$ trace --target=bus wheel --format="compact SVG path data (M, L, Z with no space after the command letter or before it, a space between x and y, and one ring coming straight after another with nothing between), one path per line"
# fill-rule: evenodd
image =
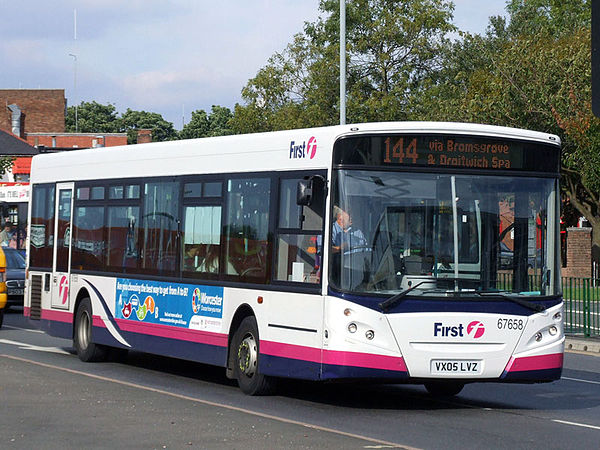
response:
M92 342L92 330L93 320L91 302L89 298L84 298L77 309L75 321L74 346L80 360L85 362L100 361L105 359L107 354L107 347Z
M440 397L448 397L458 395L462 390L465 384L460 382L446 381L433 381L425 383L425 387L428 392L433 396Z
M232 352L234 364L233 371L236 379L241 390L248 395L268 395L274 390L274 381L272 377L266 376L260 373L258 369L259 349L258 329L255 317L249 316L242 320L240 325L234 334L231 344L230 352Z

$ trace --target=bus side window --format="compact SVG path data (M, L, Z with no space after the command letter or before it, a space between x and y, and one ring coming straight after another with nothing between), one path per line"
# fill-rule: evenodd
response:
M267 283L270 273L269 257L271 253L272 239L269 233L271 178L250 178L246 179L228 179L227 196L227 207L226 222L224 228L226 247L225 255L226 259L225 274L238 276L245 280Z
M297 189L300 178L280 179L279 196L279 211L276 242L277 248L275 279L279 281L310 283L316 284L320 282L321 272L323 216L323 189L314 189L314 196L310 205L301 206L297 204Z
M186 206L184 211L183 238L183 272L218 273L220 265L221 233L221 220L222 206Z

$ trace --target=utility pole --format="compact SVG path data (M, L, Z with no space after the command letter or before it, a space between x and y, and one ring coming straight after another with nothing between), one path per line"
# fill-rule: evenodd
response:
M340 0L340 125L346 125L346 35L346 9L345 0Z

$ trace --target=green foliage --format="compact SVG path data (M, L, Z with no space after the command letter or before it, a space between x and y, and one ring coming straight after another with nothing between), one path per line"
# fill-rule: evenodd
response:
M111 133L119 131L119 123L117 117L116 107L112 104L103 105L94 101L91 102L81 102L77 107L73 106L68 107L65 122L66 132L76 132L76 108L77 110L77 131L83 133Z
M128 108L122 115L119 120L120 127L119 128L121 132L127 132L129 145L137 142L137 130L142 129L148 129L152 130L152 141L164 141L177 139L177 133L171 122L167 122L160 114L143 111L135 111Z
M127 132L129 145L137 142L137 129L151 129L153 141L173 140L178 137L172 123L165 121L160 114L142 111L136 111L129 109L119 117L113 104L104 105L93 101L91 102L82 102L77 108L77 131L81 133L114 133ZM67 132L75 132L75 106L67 107L67 114L65 120Z
M442 0L347 0L347 117L350 122L406 119L412 95L440 62L439 55L447 33L456 30L451 23L453 3ZM275 54L241 92L246 105L237 105L232 123L235 132L261 131L330 125L338 123L339 113L339 0L322 0L320 4L321 17L315 22L305 24L304 32L297 34L284 52Z
M179 133L180 139L186 139L229 135L234 133L230 127L230 122L233 116L229 108L213 105L209 116L204 110L199 110L192 112L192 116L190 122L186 124Z

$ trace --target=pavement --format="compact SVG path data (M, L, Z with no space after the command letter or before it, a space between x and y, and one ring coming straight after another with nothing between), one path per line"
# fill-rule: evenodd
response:
M600 356L600 338L588 338L567 336L565 342L565 351L573 351L582 352L595 355Z

